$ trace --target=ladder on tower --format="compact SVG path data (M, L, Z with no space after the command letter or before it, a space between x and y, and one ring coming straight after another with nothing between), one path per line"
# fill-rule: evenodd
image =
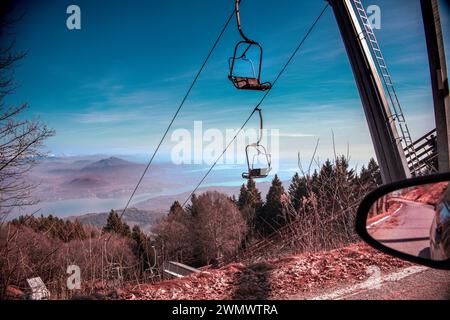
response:
M396 91L394 87L393 82L378 42L361 0L353 0L357 12L364 29L363 32L368 43L377 66L378 70L382 77L385 89L388 95L391 114L389 121L391 123L393 122L399 133L400 142L406 154L411 162L410 165L411 175L419 175L421 165L420 160L417 156L413 141L410 134ZM396 143L398 141L392 141Z

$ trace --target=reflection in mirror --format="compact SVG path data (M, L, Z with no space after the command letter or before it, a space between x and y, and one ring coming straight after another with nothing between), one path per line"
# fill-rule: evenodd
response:
M450 187L448 181L430 184L411 187L392 192L384 196L372 205L366 224L368 233L371 237L385 246L410 255L438 261L450 259Z

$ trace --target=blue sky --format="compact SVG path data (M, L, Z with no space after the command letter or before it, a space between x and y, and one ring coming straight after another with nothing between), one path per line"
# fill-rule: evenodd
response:
M160 137L233 6L232 0L148 1L53 0L49 1L22 1L27 13L14 30L18 49L28 50L28 54L17 69L15 77L20 87L9 99L10 103L28 102L30 106L26 116L39 117L58 133L46 144L51 153L78 155L88 154L143 155L153 151ZM280 129L281 158L286 161L295 159L299 150L307 159L312 153L316 140L320 138L319 155L322 159L333 156L331 130L335 133L337 151L345 154L348 142L353 162L362 164L374 155L367 126L351 70L331 8L329 8L313 33L263 105L266 129ZM414 139L434 127L430 82L419 0L366 0L365 5L377 4L382 8L382 29L376 31ZM227 80L227 61L239 37L233 21L227 31L175 123L173 129L183 128L192 130L194 121L203 121L203 128L239 128L262 93L238 91ZM262 75L264 80L272 80L324 5L324 1L297 1L244 0L241 9L245 32L263 45L265 57ZM71 4L79 4L82 14L82 31L69 31L66 27L66 7ZM172 145L170 135L156 160L167 161ZM444 30L449 30L449 9L441 5ZM448 33L444 45L450 46ZM258 125L255 118L251 126Z

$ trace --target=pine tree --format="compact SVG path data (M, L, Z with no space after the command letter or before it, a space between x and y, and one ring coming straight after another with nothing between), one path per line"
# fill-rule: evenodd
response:
M311 177L311 188L313 193L317 194L318 192L318 174L317 169L315 169L312 176Z
M48 236L62 240L64 242L69 242L73 240L82 240L87 238L87 235L83 226L77 219L73 222L69 220L65 220L51 215L44 217L42 214L40 217L28 216L21 216L17 219L12 220L11 224L19 227L24 226L30 227L32 229L36 232L44 234Z
M246 184L242 184L239 195L237 205L239 209L240 210L241 210L247 205L248 199L248 191L246 186L244 185Z
M130 227L124 222L121 221L123 220L119 216L115 210L111 210L109 216L108 216L106 225L104 226L103 231L108 232L116 233L122 236L128 237L132 235L131 234Z
M282 200L283 196L285 196L285 191L280 180L276 174L266 197L266 201L264 205L260 216L258 220L258 228L263 234L267 234L284 224L284 220Z
M354 169L349 169L349 162L345 156L340 156L342 157L337 158L335 165L335 177L333 182L336 190L334 194L335 208L342 210L352 205L359 200L357 185L357 178Z
M132 229L131 237L135 242L135 251L140 261L142 267L141 272L153 266L154 260L155 259L154 254L152 250L152 245L150 239L141 230L139 226L135 225Z
M300 177L298 173L295 173L295 174L292 179L291 183L289 187L288 192L290 199L291 202L296 212L299 212L302 206L302 200L303 198L308 196L307 183L307 181L305 177Z
M239 198L237 203L239 209L243 209L247 206L251 207L255 209L259 208L262 204L262 202L261 193L259 192L253 179L249 178L251 179L248 179L247 185L242 184L240 191Z
M246 221L247 229L246 235L244 240L243 247L246 243L250 242L253 237L256 230L256 225L255 221L257 216L261 214L262 202L261 193L259 192L253 179L250 178L247 183L247 185L242 185L239 196L238 203L238 207L245 221Z
M334 179L335 175L335 171L334 170L333 165L329 159L328 158L322 166L317 178L317 183L320 187L321 186L325 185Z
M362 188L366 190L366 192L372 190L378 186L382 184L381 173L380 169L378 165L375 160L376 159L371 158L368 164L368 167L363 166L360 173L359 177L359 181Z
M197 215L197 202L198 198L195 193L191 196L191 204L189 204L186 208L186 212L190 214L193 218L194 217Z
M184 210L181 205L178 201L175 201L171 206L169 212L169 217L173 216L175 217L184 214Z
M262 201L261 194L258 190L256 186L256 184L253 179L249 178L247 184L247 189L248 197L247 202L252 208L257 209L262 205Z
M368 164L368 170L373 180L375 185L378 186L382 185L381 171L379 166L374 158L371 158Z

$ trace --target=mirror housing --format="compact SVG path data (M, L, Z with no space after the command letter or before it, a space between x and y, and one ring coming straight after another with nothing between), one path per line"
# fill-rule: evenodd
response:
M364 241L374 248L392 256L415 263L438 269L450 270L450 256L445 260L434 260L430 257L426 257L405 252L398 249L399 242L409 240L398 239L396 246L397 250L393 244L389 244L390 240L378 240L374 238L374 233L371 235L368 229L373 226L374 217L368 217L375 203L380 199L389 194L396 194L405 189L431 184L450 182L450 178L450 173L439 174L431 175L409 179L385 185L380 187L366 196L359 206L356 218L356 232ZM423 204L428 206L430 210L436 211L438 204L432 201L424 201ZM396 234L395 225L390 227L393 231L392 234ZM450 183L449 183L448 192L450 195ZM379 221L384 220L390 218L381 219L380 217ZM399 227L397 234L401 231ZM395 214L389 214L390 217Z

